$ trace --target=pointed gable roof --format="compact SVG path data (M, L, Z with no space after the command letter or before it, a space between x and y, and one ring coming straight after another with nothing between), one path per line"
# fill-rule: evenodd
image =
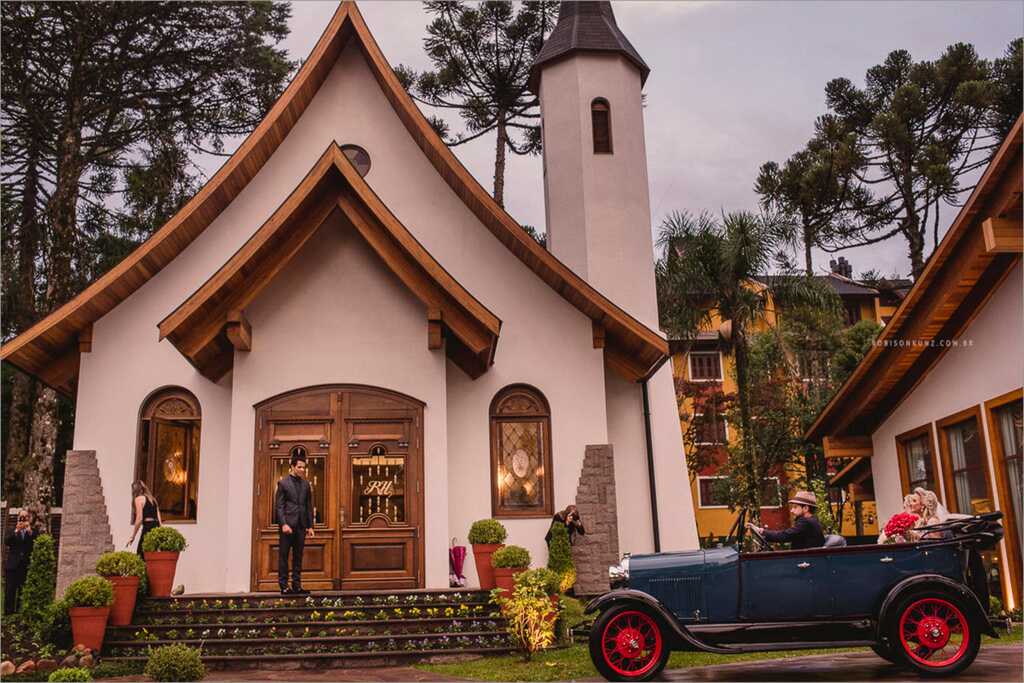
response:
M618 27L610 1L581 0L561 3L557 24L545 42L531 66L530 85L533 92L538 92L541 70L544 65L565 57L576 51L586 51L618 53L634 64L640 71L642 84L646 82L650 68Z
M449 356L473 378L483 373L492 362L502 322L462 287L412 235L373 192L333 141L311 170L278 209L223 266L158 325L161 339L167 338L205 377L217 382L233 365L234 350L249 351L253 334L243 310L287 266L313 234L333 216L341 215L398 278L426 307L428 326L438 326L427 335L430 348L441 348L439 332L448 338L445 348Z
M200 191L165 224L120 263L74 298L0 348L0 357L65 394L73 394L80 352L90 350L92 323L102 317L158 273L208 227L255 176L280 145L316 94L348 42L355 40L385 96L417 145L442 177L484 226L531 270L595 323L594 346L604 348L609 365L632 381L648 377L669 357L666 339L619 308L532 239L494 200L460 163L405 92L368 29L354 1L342 2L310 55L266 117Z

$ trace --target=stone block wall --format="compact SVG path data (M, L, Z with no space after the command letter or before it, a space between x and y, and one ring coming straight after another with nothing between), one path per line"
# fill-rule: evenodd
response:
M95 573L95 562L101 554L113 550L112 535L95 451L68 451L66 456L61 541L59 548L56 596L60 597L71 582L83 575Z
M577 536L573 549L573 557L577 572L576 595L597 595L609 590L608 567L619 562L616 498L613 447L609 445L587 445L576 496L576 504L586 531L585 535Z

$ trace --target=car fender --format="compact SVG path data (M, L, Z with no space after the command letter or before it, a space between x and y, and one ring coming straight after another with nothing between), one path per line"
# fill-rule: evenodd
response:
M975 594L965 586L944 576L933 574L924 574L907 578L897 584L891 589L881 605L878 616L878 635L881 639L891 611L895 609L896 603L904 596L913 591L932 586L948 591L958 597L962 598L968 612L967 617L975 626L988 635L998 638L998 634L992 626L987 617L987 611L983 609Z
M656 598L642 591L631 589L616 589L591 600L584 609L584 613L603 612L613 607L622 605L626 606L630 605L642 607L656 614L681 644L688 646L695 650L723 654L735 653L734 650L718 647L704 643L695 637L684 625L679 622L671 611L661 602Z

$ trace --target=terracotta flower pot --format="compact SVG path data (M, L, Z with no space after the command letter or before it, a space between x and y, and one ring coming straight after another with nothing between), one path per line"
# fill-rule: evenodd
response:
M114 592L114 601L110 613L110 625L119 626L130 625L135 605L140 578L136 576L106 576L113 586Z
M506 590L510 594L514 587L515 576L527 569L526 567L506 568L501 568L495 567L493 570L496 587Z
M496 588L494 572L491 562L491 557L494 552L504 546L504 544L473 544L474 559L479 579L481 590L488 590Z
M100 651L103 645L104 635L110 612L110 607L71 607L69 611L74 643L83 645L91 650Z
M151 552L144 552L150 595L156 597L167 597L171 593L179 552L173 551L155 551Z
M547 617L547 621L551 622L555 622L557 619L559 611L559 595L556 593L549 596L554 611Z

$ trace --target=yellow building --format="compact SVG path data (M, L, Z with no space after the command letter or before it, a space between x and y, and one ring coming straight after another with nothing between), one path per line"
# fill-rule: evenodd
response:
M726 343L730 330L728 323L723 323L717 311L712 311L709 322L694 339L670 341L673 370L676 381L707 386L708 391L719 391L728 396L736 392L734 358ZM710 421L702 421L700 434L695 435L702 447L722 446L721 452L713 457L714 463L691 472L691 489L698 531L702 538L727 535L737 518L720 499L718 480L723 478L717 469L725 457L725 447L737 440L737 430L722 416ZM871 320L883 326L889 320L912 283L907 280L883 280L869 284L852 279L852 268L844 257L830 263L833 272L817 277L833 288L844 304L846 325L852 325L862 320ZM841 533L846 536L877 536L878 530L870 468L847 469L847 460L840 458L830 463L834 486L843 490L841 497L837 491L833 501L836 512L843 500ZM771 527L788 526L788 512L785 504L789 491L787 472L780 472L765 481L767 497L776 504L761 509L762 519ZM680 418L683 431L687 434L695 415L694 399L679 393ZM778 323L773 303L769 300L768 312L753 327L754 332L766 331ZM806 383L815 381L813 363L801 362L800 369ZM760 281L751 281L751 287L763 288L770 275Z

